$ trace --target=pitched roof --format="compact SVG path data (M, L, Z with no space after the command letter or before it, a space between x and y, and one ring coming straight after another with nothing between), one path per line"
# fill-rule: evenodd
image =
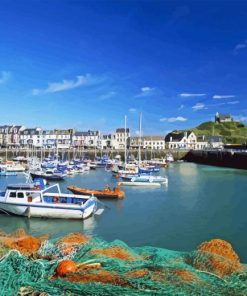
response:
M117 128L116 131L116 133L125 133L125 128ZM126 133L129 133L129 128L126 128Z
M142 136L143 140L150 141L164 141L164 137L160 136L143 136L143 138Z
M226 119L231 118L231 115L229 114L216 114L216 117L220 119Z

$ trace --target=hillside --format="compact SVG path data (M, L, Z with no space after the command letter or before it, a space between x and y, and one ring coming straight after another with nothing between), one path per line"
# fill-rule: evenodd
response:
M197 136L201 136L203 135L207 136L211 135L215 135L223 136L224 141L225 143L238 144L246 143L247 141L247 126L240 122L229 122L221 123L209 122L205 122L196 127L196 128L192 129Z

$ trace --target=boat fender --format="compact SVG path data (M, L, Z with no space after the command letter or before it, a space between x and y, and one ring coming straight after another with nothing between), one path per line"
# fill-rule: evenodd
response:
M32 202L32 196L28 196L28 202Z
M59 197L58 196L54 196L53 199L53 203L59 203Z

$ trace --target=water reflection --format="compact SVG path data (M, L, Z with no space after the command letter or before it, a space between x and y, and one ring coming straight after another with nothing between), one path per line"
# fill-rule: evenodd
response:
M87 235L92 235L96 227L97 223L97 218L93 216L85 220L73 220L53 219L49 219L31 218L31 219L24 217L10 216L4 215L0 215L0 219L1 229L6 232L12 232L16 230L16 228L23 228L29 233L33 235L38 235L49 234L49 236L54 237L64 235L70 232L79 232L83 233Z

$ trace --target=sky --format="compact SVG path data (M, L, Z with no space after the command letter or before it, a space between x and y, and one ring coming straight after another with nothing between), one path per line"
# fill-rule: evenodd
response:
M139 114L142 113L142 133L146 135L163 135L175 129L188 129L213 119L216 112L229 113L236 119L247 123L247 1L208 1L164 1L152 0L98 1L60 0L40 1L14 0L10 1L0 0L0 124L19 124L28 127L41 127L46 129L61 128L73 128L77 130L99 130L103 133L111 133L118 127L124 127L124 116L127 115L127 123L132 135L138 134Z

